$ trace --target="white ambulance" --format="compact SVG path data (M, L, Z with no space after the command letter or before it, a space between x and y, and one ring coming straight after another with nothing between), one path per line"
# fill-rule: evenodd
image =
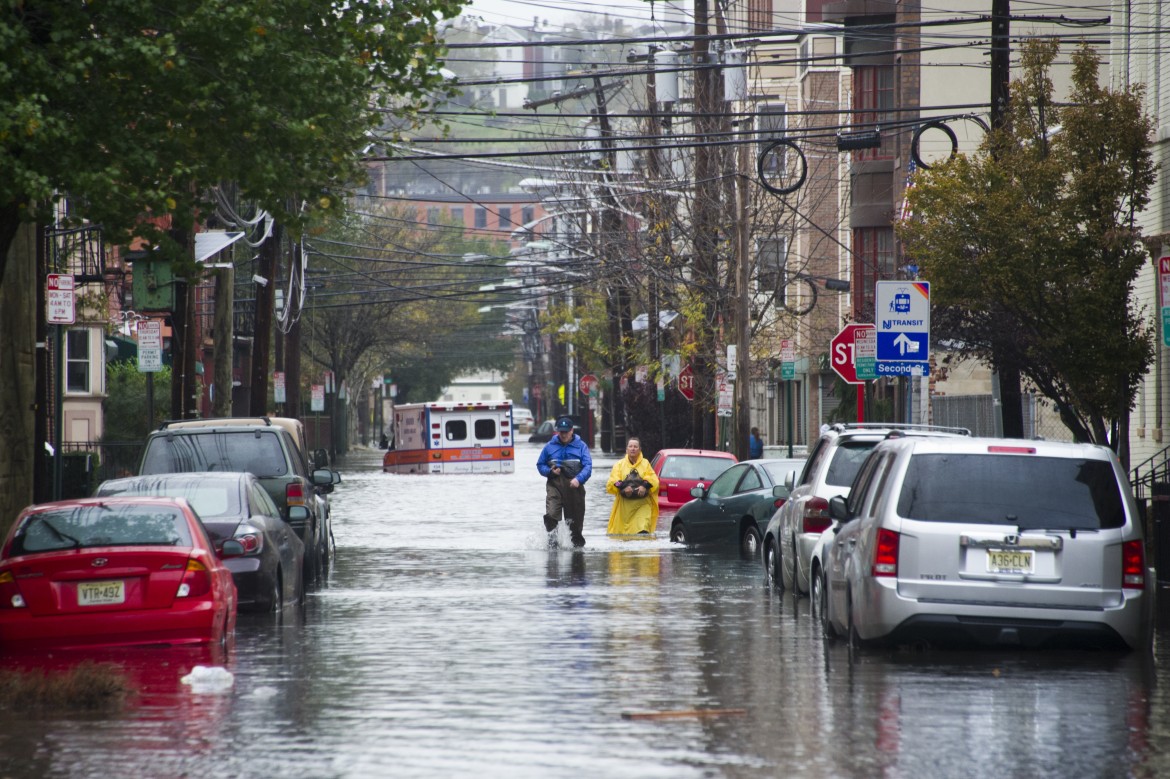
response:
M514 429L511 403L507 401L474 403L438 402L399 405L394 408L394 446L384 454L383 471L390 473L514 473Z

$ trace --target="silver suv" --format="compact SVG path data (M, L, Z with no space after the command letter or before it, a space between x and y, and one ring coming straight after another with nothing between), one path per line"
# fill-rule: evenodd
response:
M838 524L825 533L813 600L827 634L846 634L852 642L881 640L892 643L979 643L1002 646L1040 646L1056 643L1103 648L1148 646L1152 635L1153 575L1147 570L1141 526L1126 476L1113 452L1104 446L1010 439L894 436L875 447L861 468L848 496L830 500L830 516Z
M895 423L853 423L834 425L823 432L813 447L802 471L790 473L784 484L791 491L788 500L772 517L765 528L761 544L765 581L773 587L794 591L797 595L809 593L809 564L813 548L821 534L830 524L827 501L834 496L847 495L851 484L869 452L892 431L897 430L922 435L970 435L965 428Z

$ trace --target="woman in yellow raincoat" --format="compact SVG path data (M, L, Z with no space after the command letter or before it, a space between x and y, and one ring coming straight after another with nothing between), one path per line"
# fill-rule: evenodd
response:
M611 535L653 534L656 528L659 511L657 497L659 490L659 479L647 460L642 456L640 442L638 438L629 438L626 449L626 456L614 464L606 484L606 491L615 496L607 531ZM648 484L635 486L625 483L630 479Z

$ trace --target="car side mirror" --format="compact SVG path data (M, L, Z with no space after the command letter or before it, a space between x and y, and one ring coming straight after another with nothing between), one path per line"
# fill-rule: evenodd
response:
M302 505L297 505L288 507L288 522L306 522L309 518L310 514L308 508Z
M787 499L790 495L791 489L786 485L775 485L772 491L773 497L779 499Z
M334 484L334 472L326 468L319 468L312 471L311 477L311 481L314 485L319 487L330 486ZM338 481L341 479L338 476Z
M835 496L829 500L829 517L840 522L847 522L850 518L845 497L841 496Z
M795 487L796 471L794 470L786 473L784 480L784 484L790 492Z
M690 495L694 498L701 498L705 497L706 489L702 482L698 484L690 490Z
M219 557L225 558L241 556L245 554L244 546L241 542L234 539L228 539L223 542Z

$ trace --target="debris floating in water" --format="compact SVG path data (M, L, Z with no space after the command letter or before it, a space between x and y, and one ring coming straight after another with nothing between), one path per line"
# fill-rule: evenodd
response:
M669 719L704 718L747 715L746 709L705 709L633 712L621 712L621 718L625 720L646 720Z
M196 665L190 673L180 678L181 683L191 686L192 692L201 693L210 693L229 691L234 683L234 674L221 667L209 667Z

